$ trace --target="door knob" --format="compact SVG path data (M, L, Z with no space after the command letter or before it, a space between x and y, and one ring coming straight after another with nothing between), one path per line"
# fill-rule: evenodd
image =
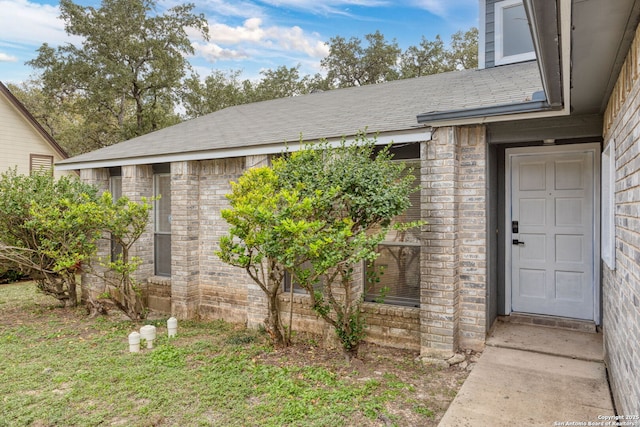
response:
M520 245L524 246L525 244L524 242L520 241L517 239L513 239L512 242L515 245Z

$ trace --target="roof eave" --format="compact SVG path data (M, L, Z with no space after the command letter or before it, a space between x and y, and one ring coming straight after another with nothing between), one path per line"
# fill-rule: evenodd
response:
M418 123L425 125L440 126L473 124L524 119L548 117L570 114L570 68L571 0L524 0L525 9L531 24L531 31L544 93L544 99L524 102L491 106L426 113L417 116ZM566 35L563 41L561 34Z
M56 163L56 170L73 170L122 166L148 164L167 163L181 161L196 161L238 157L253 155L265 155L282 153L284 151L296 151L311 141L279 143L199 151L165 154L161 155L143 156L86 161ZM426 127L416 127L412 129L365 134L368 136L376 135L376 145L382 145L419 142L431 140L431 129ZM337 145L342 141L350 142L356 140L356 135L342 137L326 138L327 143Z
M563 103L563 89L561 55L561 35L559 25L558 9L556 1L542 0L524 0L524 6L529 23L543 87L548 103L552 108L561 107Z

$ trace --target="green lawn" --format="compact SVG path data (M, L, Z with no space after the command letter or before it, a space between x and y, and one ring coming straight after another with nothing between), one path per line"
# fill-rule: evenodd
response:
M140 327L115 313L108 317L88 318L83 307L73 310L58 308L55 300L37 293L33 284L0 285L0 426L294 426L319 426L436 425L467 374L455 368L437 370L415 361L415 354L365 345L363 360L348 366L338 351L323 350L311 340L299 338L296 347L274 350L263 334L224 322L179 322L178 337L170 340L166 337L166 318L150 322L159 328L155 349L133 354L128 352L127 335Z

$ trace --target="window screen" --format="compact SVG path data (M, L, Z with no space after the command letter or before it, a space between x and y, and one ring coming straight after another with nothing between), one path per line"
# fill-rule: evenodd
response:
M109 188L114 204L122 195L122 177L119 175L113 175L109 177ZM122 246L116 243L116 242L112 237L111 242L111 261L114 262L117 260L119 255L122 254ZM109 172L112 173L119 173L119 171L115 172Z
M154 174L154 196L161 197L154 202L154 225L155 229L154 238L154 254L155 274L162 276L171 276L171 178L170 174Z
M378 247L379 255L372 266L368 266L368 272L378 271L382 267L383 274L379 277L380 281L373 286L367 285L366 301L381 301L389 304L419 306L420 296L420 228L415 228L405 231L390 230L385 239ZM411 206L402 214L393 219L393 223L405 223L420 220L420 191L414 191L410 196ZM405 161L407 168L405 174L414 169L411 173L415 176L414 187L419 187L419 181L420 161Z

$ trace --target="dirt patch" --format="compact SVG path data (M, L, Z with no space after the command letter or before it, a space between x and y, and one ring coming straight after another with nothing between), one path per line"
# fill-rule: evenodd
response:
M336 374L341 380L351 382L365 382L371 380L391 380L407 391L407 399L395 399L394 403L378 413L378 417L374 420L361 416L356 419L349 419L346 425L359 426L385 426L389 425L410 426L416 425L425 426L437 426L470 371L469 364L458 364L445 368L423 363L416 352L379 346L369 343L362 344L357 358L348 363L340 351L335 349L328 349L305 343L297 343L292 346L266 353L258 357L261 362L278 366L298 367L305 366L323 367ZM470 353L465 355L467 359L474 359L477 355Z

